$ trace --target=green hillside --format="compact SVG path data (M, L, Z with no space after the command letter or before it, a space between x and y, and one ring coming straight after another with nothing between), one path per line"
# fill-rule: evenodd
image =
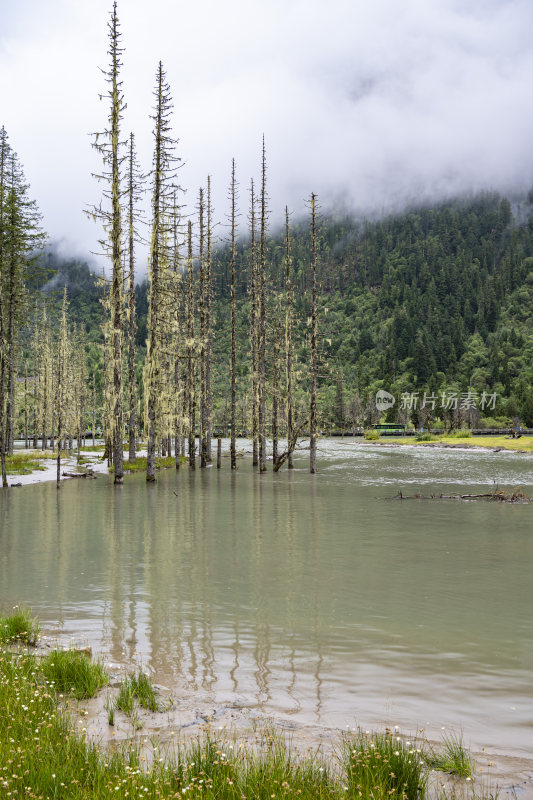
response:
M449 424L479 424L480 419L504 418L533 427L533 229L532 206L525 202L513 210L509 200L492 193L412 211L376 222L358 222L348 216L322 218L319 274L321 351L319 405L325 430L368 424L380 418L372 398L380 387L392 393L397 401L386 418L423 424L438 419ZM90 370L97 374L101 367L101 292L87 266L76 261L54 259L59 273L53 284L68 287L72 319L85 327ZM215 418L222 425L227 415L229 344L229 255L223 247L215 256L213 378ZM306 220L293 224L293 264L296 301L295 335L299 404L304 411L308 386L307 323L310 311L309 290L310 245ZM250 258L248 243L242 240L239 247L238 401L243 428L246 423L249 400L249 309L248 286ZM269 333L272 340L284 314L282 267L283 236L272 233L269 243L270 282ZM148 284L145 280L137 289L139 366L143 357L146 326ZM474 402L463 400L469 389ZM457 410L449 397L458 397ZM425 392L426 408L420 411ZM51 254L47 266L55 266Z

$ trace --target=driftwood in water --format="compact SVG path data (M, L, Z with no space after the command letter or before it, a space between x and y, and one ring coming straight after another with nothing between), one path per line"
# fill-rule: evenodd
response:
M62 475L64 476L62 477L81 478L96 478L94 472L90 471L79 473L67 472L63 471Z
M423 495L419 492L414 495L405 495L400 491L393 499L405 500L410 499L431 499L474 500L486 500L511 503L522 502L530 503L530 498L518 489L514 489L511 493L506 493L502 490L496 489L490 492L475 494L450 494L452 495L440 494Z

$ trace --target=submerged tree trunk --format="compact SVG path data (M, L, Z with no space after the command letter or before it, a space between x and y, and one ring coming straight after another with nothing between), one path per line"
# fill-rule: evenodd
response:
M316 473L317 406L316 398L317 390L317 285L316 281L317 251L316 210L316 195L312 192L310 201L311 215L311 257L312 291L311 328L311 392L309 425L310 429L310 473Z
M207 293L205 247L204 196L203 188L200 188L199 195L199 321L199 350L200 384L199 434L200 464L201 469L207 467L208 456L207 451L208 419L206 389L206 375L207 371L206 354L206 342L207 338L206 321L206 307Z
M236 470L236 356L236 271L235 267L236 261L236 191L235 168L235 158L232 162L230 197L231 203L231 211L230 222L231 226L230 241L231 292L231 360L230 364L231 380L231 428L230 451L230 465L232 470Z
M265 361L266 353L266 236L267 214L266 179L266 158L264 137L263 136L262 155L261 200L260 243L258 284L259 306L258 312L259 316L258 343L258 413L259 463L259 470L261 474L266 471L266 365Z
M56 387L56 403L58 422L58 442L56 468L56 485L58 490L60 487L61 461L61 441L63 434L64 400L65 365L67 344L67 324L66 313L67 309L66 292L65 287L63 297L62 312L58 346Z
M5 376L5 344L3 324L3 303L1 275L0 277L0 456L2 480L2 485L4 488L8 487L7 479L6 460L5 433L5 407L4 398Z
M162 212L163 124L164 94L162 66L160 62L157 78L157 93L155 126L154 181L152 205L153 213L150 255L150 286L148 343L146 363L147 387L147 462L146 481L155 482L156 436L156 408L159 389L159 308L161 300L160 295L160 240L162 224Z
M136 164L134 138L134 134L130 133L128 168L128 250L129 272L128 301L128 383L129 393L128 426L128 459L130 463L135 463L136 459L135 447L136 443L136 392L135 369L135 332L136 328L135 311L135 204L138 188L138 178L136 174Z
M293 452L295 444L293 444L294 409L292 374L292 325L293 303L292 283L291 274L291 248L289 215L288 206L285 209L285 284L286 300L285 333L286 373L286 397L288 468L293 469Z
M258 303L258 275L255 230L255 206L256 202L254 190L254 183L252 178L250 188L250 232L251 236L250 249L250 278L251 312L250 328L251 340L252 368L252 465L257 466L259 462L258 432L259 428L258 412L259 406L258 383L258 330L259 326Z
M27 364L25 361L24 366L24 431L25 449L28 449L29 442L28 437L28 403L27 399L28 387Z
M195 457L196 396L195 389L195 369L194 346L195 342L194 319L194 279L192 245L192 225L189 219L188 226L188 249L187 272L187 301L186 306L187 328L187 389L188 411L188 446L189 466L194 470L196 466Z
M206 365L205 380L205 400L207 419L207 428L206 432L207 440L207 461L211 463L212 457L212 410L211 387L211 319L212 265L212 214L211 191L211 177L207 176L207 224L206 257L205 267L206 271L206 295L205 304L206 326L206 339L205 346L206 350L205 361Z

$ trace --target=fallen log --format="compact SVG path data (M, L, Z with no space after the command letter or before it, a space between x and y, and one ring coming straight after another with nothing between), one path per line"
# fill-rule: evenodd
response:
M71 472L65 472L65 470L62 474L63 477L78 478L96 478L96 475L92 472L77 473Z
M525 503L530 503L530 498L517 488L510 493L506 493L502 490L497 490L489 492L474 494L454 494L448 495L440 493L440 494L423 495L419 492L414 495L404 495L401 490L393 499L405 500L414 499L430 500L441 499L463 500L467 501L472 500L485 500L501 502L514 503L520 502Z

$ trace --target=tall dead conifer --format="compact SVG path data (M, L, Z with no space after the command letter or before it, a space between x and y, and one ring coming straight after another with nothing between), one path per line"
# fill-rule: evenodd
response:
M206 286L205 309L206 332L205 353L205 362L206 366L205 379L205 388L204 386L207 424L206 437L207 435L207 461L211 463L212 457L211 453L212 441L212 409L211 386L211 310L212 288L212 218L213 212L211 194L211 177L207 176L207 205L206 238L205 279Z
M251 179L250 188L250 279L251 311L250 328L252 363L252 462L253 466L258 466L258 433L259 429L258 414L259 404L258 385L258 346L259 334L258 293L258 274L256 240L256 220L255 213L256 202L253 179Z
M60 488L61 460L61 449L64 432L65 392L66 363L68 343L67 322L67 311L66 288L64 288L61 319L57 351L56 397L55 402L57 413L57 428L58 432L57 445L56 474L56 484L58 490Z
M292 364L293 356L292 333L293 295L291 269L292 264L289 214L288 207L285 207L285 257L284 261L285 277L286 310L285 319L285 349L286 393L287 439L288 461L288 468L293 469L293 453L294 447L293 438L294 416L293 379L293 371Z
M124 107L124 102L120 78L121 60L120 35L116 1L108 24L109 38L109 69L103 71L108 87L105 97L110 105L108 126L104 132L96 135L93 145L103 158L104 173L94 176L105 184L103 195L110 207L104 209L101 204L88 213L102 221L107 238L101 242L111 261L112 272L109 299L109 336L110 380L107 387L109 394L107 407L109 416L106 426L110 431L115 484L123 484L123 392L122 383L123 361L124 294L123 287L121 185L122 145L120 138L120 128Z
M168 295L169 243L172 233L172 218L170 212L176 187L174 181L177 158L174 154L176 140L171 137L170 117L172 108L172 98L161 61L158 66L156 78L154 122L154 151L152 173L152 227L149 264L149 275L150 283L147 352L144 371L146 428L147 432L147 466L146 479L150 482L155 481L155 459L158 440L161 435L169 433L171 412L168 408L164 409L166 429L162 427L160 395L163 387L163 377L161 358L162 341L168 336L168 330L163 330L164 323L168 324L168 306L170 299Z
M266 158L265 141L263 135L262 150L261 191L260 241L259 246L258 279L258 388L258 427L259 449L259 471L262 473L266 471L266 241L268 209L267 204L266 181Z
M189 465L191 469L195 469L195 437L196 415L196 396L195 385L196 381L195 356L194 302L194 269L192 245L192 224L190 219L188 223L187 283L186 307L187 349L187 399L188 421L188 447Z
M139 212L137 206L142 194L142 179L136 155L134 134L130 133L128 153L127 175L126 179L127 251L128 275L128 302L127 325L128 351L128 432L129 440L128 461L135 464L136 457L135 450L137 426L137 397L135 371L135 334L136 330L135 281L135 245L140 239L137 227L139 219Z
M230 367L231 389L231 410L230 465L232 470L236 470L237 466L236 461L236 218L237 210L236 206L237 196L235 159L232 159L230 194L230 258L231 280L231 348Z
M310 199L311 221L311 263L312 289L311 320L311 389L309 425L310 429L310 473L316 473L317 405L316 397L317 391L317 283L316 279L317 265L317 231L316 216L317 208L316 195L312 193Z
M200 392L199 434L200 464L201 469L207 467L207 451L208 417L205 386L206 380L207 365L206 360L207 324L206 309L208 288L207 287L205 248L205 211L204 190L200 187L199 194L198 210L199 220L199 342Z

